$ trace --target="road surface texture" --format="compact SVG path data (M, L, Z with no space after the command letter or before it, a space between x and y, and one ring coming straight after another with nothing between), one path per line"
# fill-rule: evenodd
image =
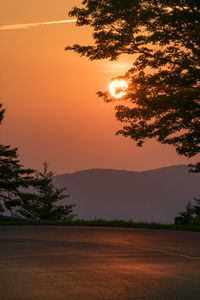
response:
M185 300L200 299L200 233L159 230L151 230L116 228L67 227L39 226L0 226L0 300L112 300L127 300L142 299L155 300L176 299Z

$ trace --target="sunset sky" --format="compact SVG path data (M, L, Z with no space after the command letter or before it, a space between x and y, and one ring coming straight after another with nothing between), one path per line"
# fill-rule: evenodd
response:
M142 149L136 147L135 142L127 138L115 136L115 131L123 125L116 121L114 115L114 105L105 103L95 95L97 91L107 89L111 78L124 73L130 66L134 58L124 56L117 62L102 61L92 62L71 52L64 52L65 46L75 43L88 44L91 40L90 29L77 27L72 23L49 24L38 26L31 26L23 29L2 28L2 26L20 24L43 23L69 19L67 12L74 6L79 5L81 1L73 0L2 0L0 4L0 38L1 42L0 55L0 99L6 109L6 114L1 129L1 143L18 147L21 161L27 167L40 168L43 161L47 160L52 168L57 174L92 168L108 168L134 170L146 170L176 164L188 163L187 159L176 154L173 148L161 145L154 141L146 143Z

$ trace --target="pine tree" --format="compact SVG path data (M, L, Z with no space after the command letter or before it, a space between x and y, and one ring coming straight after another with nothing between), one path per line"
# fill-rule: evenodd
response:
M194 208L191 203L191 201L188 201L188 202L185 208L185 211L181 212L180 212L178 217L175 217L175 224L187 225L191 223L194 219L194 215L195 213Z
M116 133L135 140L140 148L147 139L155 138L159 143L172 145L179 155L183 155L189 158L197 155L200 151L200 37L199 33L200 25L200 1L192 0L84 0L82 8L75 7L70 11L69 15L77 18L77 26L90 26L93 32L94 43L90 45L79 45L67 46L65 50L72 50L93 60L104 59L117 60L121 54L128 54L133 56L133 67L123 76L129 83L127 94L123 99L127 104L116 105L116 118L126 125ZM107 102L116 100L107 92L97 93ZM200 163L194 166L194 170L200 171Z
M200 198L196 198L194 199L196 203L195 204L193 207L193 209L195 216L194 221L200 225Z
M68 205L59 205L59 201L66 199L69 195L64 194L66 188L56 188L53 183L53 172L48 171L48 164L45 162L43 165L43 171L38 173L35 180L34 187L34 193L27 193L21 192L19 195L21 199L21 206L18 210L18 213L23 216L30 219L41 220L71 220L74 216L72 212L75 205L72 204Z
M5 110L3 109L2 108L2 104L0 104L0 125L3 119ZM4 212L4 208L2 203L1 202L2 200L0 196L0 212L0 213ZM1 189L0 191L0 195L1 195Z
M5 209L9 211L11 215L15 215L16 209L20 204L20 200L18 194L19 189L28 187L32 182L33 178L34 170L30 169L25 169L18 159L17 148L11 148L11 146L4 145L0 144L0 212L5 212ZM0 123L2 122L4 115L5 110L2 108L2 104L0 104Z

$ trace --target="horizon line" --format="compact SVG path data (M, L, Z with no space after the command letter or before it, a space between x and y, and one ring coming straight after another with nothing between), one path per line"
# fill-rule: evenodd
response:
M154 171L167 168L178 167L182 166L187 167L189 167L188 164L184 164L185 163L181 164L176 164L165 166L158 167L151 169L153 168L141 170L130 170L118 168L117 169L113 168L101 168L99 167L89 168L66 172L67 173L58 173L60 174L55 173L54 176L54 177L56 176L71 175L77 173L88 171L95 171L99 170L104 171L116 171L129 172L133 172L138 173Z
M54 21L42 22L30 23L22 24L18 24L4 25L0 26L0 30L12 30L23 29L27 29L31 27L38 27L42 25L46 25L59 24L69 23L73 23L77 21L77 19L71 19L66 20L60 20Z

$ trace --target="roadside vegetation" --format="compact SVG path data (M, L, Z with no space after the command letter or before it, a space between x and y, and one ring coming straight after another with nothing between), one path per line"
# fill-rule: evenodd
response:
M195 202L194 206L191 201L188 201L187 206L186 204L185 210L179 213L179 216L175 217L175 224L191 226L200 226L200 200L199 198L195 198L194 200Z
M171 224L148 223L142 222L135 222L131 220L127 221L121 220L109 220L111 221L101 219L87 220L73 220L63 221L65 220L57 221L52 221L54 220L46 221L42 220L38 221L34 220L27 220L23 219L19 220L14 220L4 219L4 220L0 218L0 226L6 226L4 225L10 226L14 225L19 226L24 226L22 225L28 226L32 225L37 226L77 226L100 227L110 227L133 228L150 229L161 230L172 230L187 231L191 231L200 232L200 225L190 224L191 225Z

